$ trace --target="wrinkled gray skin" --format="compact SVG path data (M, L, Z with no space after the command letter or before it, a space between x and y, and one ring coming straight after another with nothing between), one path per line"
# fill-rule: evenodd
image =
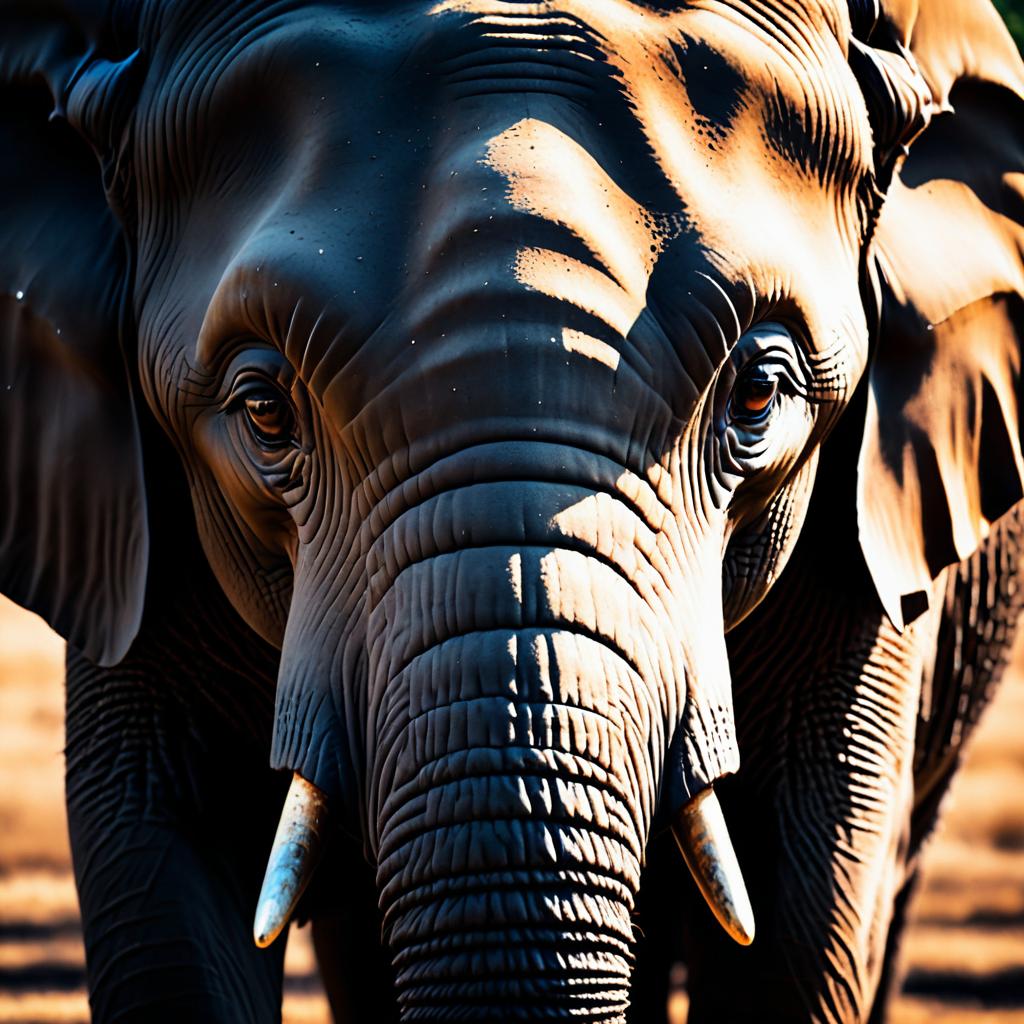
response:
M0 586L68 635L68 806L96 1020L276 1020L283 943L261 952L250 939L256 896L287 779L295 771L326 793L337 833L298 913L314 917L318 949L339 1020L663 1020L668 958L685 943L695 1020L880 1020L918 849L1002 661L1017 615L1017 513L985 530L1020 497L1015 384L1020 267L1007 171L1021 170L1020 62L987 3L882 10L861 3L450 3L0 2L0 277L2 474L9 510L0 555ZM716 781L752 896L759 937L748 950L731 944L655 837L680 809ZM949 255L939 250L950 198L929 206L935 180L965 202ZM967 37L988 56L981 71L960 48Z

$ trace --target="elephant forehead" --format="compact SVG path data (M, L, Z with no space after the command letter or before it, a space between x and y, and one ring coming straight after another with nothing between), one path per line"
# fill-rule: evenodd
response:
M178 27L153 42L157 64L176 88L155 88L153 113L169 121L168 141L184 133L193 152L205 134L199 116L211 124L238 117L246 97L263 106L266 131L286 133L289 143L319 141L329 146L341 132L351 141L361 120L444 129L457 105L491 95L524 111L553 98L571 103L579 126L600 127L620 145L619 161L639 177L639 165L652 158L678 191L685 190L695 167L681 156L679 139L684 134L707 165L742 145L769 154L768 160L825 181L849 177L851 169L863 169L861 149L871 140L863 102L846 60L847 16L828 3L701 2L655 5L608 0L523 3L518 0L448 0L433 4L293 4L284 9L250 2L227 4L218 18L201 19L185 14L196 3L182 3L172 16ZM178 165L187 164L192 154L175 146Z
M512 87L532 85L538 92L559 83L586 103L602 78L608 78L646 130L654 157L664 163L659 137L665 116L680 120L710 148L738 130L749 134L752 125L741 126L743 111L755 112L760 125L752 130L757 142L802 168L827 177L845 163L852 166L861 158L860 145L869 139L859 89L847 65L848 16L845 3L813 2L794 4L749 0L652 4L627 3L622 0L573 0L544 3L523 3L504 0L443 0L428 11L446 27L438 34L438 52L451 54L438 66L444 74L477 84L491 82L498 69ZM612 121L608 107L600 111Z
M433 4L293 5L270 16L265 5L239 4L200 28L182 14L202 48L168 61L202 80L193 88L167 89L161 101L171 130L139 132L146 165L139 181L182 196L182 204L143 204L143 279L149 279L146 240L168 247L167 209L175 212L180 260L197 267L197 252L223 285L237 279L223 269L241 261L263 267L268 307L290 322L300 297L315 314L336 307L345 351L383 321L402 320L411 338L444 315L442 301L470 298L511 275L521 290L591 314L613 333L592 335L587 323L551 324L569 328L568 344L611 366L617 357L606 345L629 333L653 291L673 292L706 270L735 290L734 306L757 294L805 293L820 315L857 301L855 189L864 112L841 88L849 77L833 14L814 2L781 14L766 4L664 5L663 11L619 0L533 4L469 1ZM537 302L530 318L544 324L556 309ZM274 240L252 259L253 238ZM288 252L295 273L275 273ZM298 283L283 308L286 275ZM253 103L258 106L259 132L250 131Z

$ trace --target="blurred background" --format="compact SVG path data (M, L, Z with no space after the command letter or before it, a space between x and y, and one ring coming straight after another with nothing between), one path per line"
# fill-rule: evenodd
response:
M1024 652L1022 648L972 744L968 761L952 789L942 827L926 855L926 883L918 901L907 947L910 972L894 1024L1024 1024ZM87 1024L82 945L63 808L63 644L39 619L0 599L0 1024ZM294 929L289 943L284 1008L284 1024L328 1024L328 1012L316 974L307 930ZM674 997L673 1010L679 1024L685 1020L686 999L682 990Z
M1024 49L1024 0L994 0L995 5L1002 15L1015 39L1019 48Z
M1020 651L972 743L967 762L948 798L942 825L925 856L925 885L917 901L906 947L909 975L892 1024L1024 1024L1024 649ZM0 1024L85 1024L88 1020L82 945L63 808L63 644L41 621L0 598ZM284 1024L325 1024L329 1020L306 930L294 929L289 943L284 1008ZM1020 47L1024 50L1024 0L994 0ZM676 1021L685 1021L686 999L681 989L672 1002Z

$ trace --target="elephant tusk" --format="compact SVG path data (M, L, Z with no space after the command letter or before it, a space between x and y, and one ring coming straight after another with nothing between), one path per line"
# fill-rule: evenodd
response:
M317 863L323 841L327 816L326 796L321 790L296 773L293 778L286 798L270 855L257 906L254 924L254 940L258 947L265 948L275 940L286 926L295 907L311 878Z
M754 916L733 846L725 822L720 804L712 789L708 788L689 801L676 815L672 825L672 832L693 877L713 913L728 934L741 945L749 945L753 940L755 932Z

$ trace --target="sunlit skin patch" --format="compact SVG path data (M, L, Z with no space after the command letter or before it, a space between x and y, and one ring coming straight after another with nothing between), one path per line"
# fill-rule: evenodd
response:
M574 258L543 248L524 247L516 254L513 269L516 280L527 287L556 299L573 305L597 317L623 337L627 334L646 304L643 298L635 299L620 289L611 288L604 274L595 268Z
M731 130L710 142L696 130L701 120L691 104L686 85L664 54L653 52L638 41L609 53L609 61L620 70L655 159L684 204L700 207L700 232L709 258L729 279L735 276L731 255L743 253L743 262L751 266L801 268L816 275L823 291L837 291L835 283L855 279L855 267L846 275L835 270L850 261L854 248L845 244L842 218L837 216L835 198L819 185L795 190L791 184L794 171L810 176L812 168L795 168L792 162L766 148L763 99L752 92L737 111ZM701 11L692 11L690 32L733 42L736 54L747 52L746 68L769 65L772 51L726 19ZM641 61L661 66L661 74L640 76L626 74L629 67ZM785 93L807 102L801 82L786 80ZM850 300L851 295L835 295L833 309ZM685 68L688 77L700 73L700 69ZM819 267L828 267L829 273L817 273ZM713 203L703 201L704 197L714 197Z
M593 255L597 267L549 249L524 247L517 252L514 267L515 278L522 284L595 315L624 338L646 305L647 286L657 260L672 232L616 185L590 153L559 129L543 121L527 117L490 140L483 163L506 178L508 200L516 210L561 225ZM598 350L592 345L573 346L567 348L611 366L610 345Z
M554 42L588 44L590 40L586 31L581 29L575 20L571 18L539 14L533 15L502 16L492 14L478 20L478 24L485 28L480 37L498 40L530 41L542 45ZM595 56L575 50L575 57L594 62Z
M443 0L428 11L432 15L451 13L468 13L486 16L488 22L508 24L521 23L525 19L541 19L548 24L559 15L578 16L582 22L600 22L624 31L636 31L662 15L652 11L638 9L632 10L617 0L572 0L555 5L549 2L521 3L516 0Z
M577 354L604 364L614 371L618 368L620 360L620 352L609 344L580 331L569 328L562 328L562 345L566 351Z
M522 557L518 552L510 556L508 567L509 580L516 600L522 602Z
M616 330L626 334L644 308L654 263L672 256L672 241L697 209L701 249L709 265L728 280L748 279L752 293L771 295L790 293L796 280L808 280L823 309L859 308L859 293L848 285L857 278L855 234L859 223L854 195L846 191L847 167L859 167L865 158L856 140L869 135L863 110L851 106L835 83L850 75L844 53L831 37L799 63L779 55L764 24L761 5L690 4L665 12L617 2L512 4L494 0L454 0L436 5L430 13L471 15L478 30L483 24L520 41L540 34L570 46L582 31L618 82L646 142L637 140L675 198L672 223L665 215L651 224L650 212L610 179L616 168L605 168L554 125L529 117L503 132L490 143L486 163L509 181L508 197L515 207L567 226L629 297L625 302L609 300L607 284L598 277L582 280L585 268L557 265L563 257L544 251L521 253L514 266L518 282L596 313ZM811 323L807 340L823 350L834 344L826 323ZM829 17L827 6L810 4L802 15L809 26ZM728 105L729 118L716 120L707 112L716 103ZM728 96L715 91L725 71L730 71ZM806 187L792 188L794 174Z
M654 224L651 215L613 182L592 154L556 126L534 118L524 118L488 142L485 164L504 176L508 184L506 196L517 210L563 225L582 241L615 281L632 296L642 293L664 244L666 231Z

